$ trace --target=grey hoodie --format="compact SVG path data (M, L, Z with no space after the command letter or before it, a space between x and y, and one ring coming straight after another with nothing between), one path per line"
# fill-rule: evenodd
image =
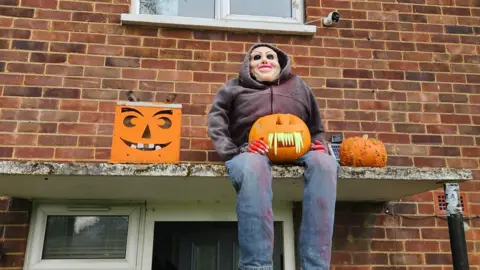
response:
M219 89L215 97L210 111L208 115L208 133L218 154L222 159L227 160L242 152L246 151L248 144L248 136L252 125L259 118L266 115L277 113L289 113L300 117L308 126L313 140L320 140L326 146L323 136L324 129L318 105L310 88L301 78L291 73L291 61L287 54L279 49L269 44L259 43L252 46L245 56L243 64L239 73L239 77L228 81ZM251 51L258 46L266 46L272 48L278 55L280 66L282 70L277 81L267 84L256 81L251 75L249 64Z

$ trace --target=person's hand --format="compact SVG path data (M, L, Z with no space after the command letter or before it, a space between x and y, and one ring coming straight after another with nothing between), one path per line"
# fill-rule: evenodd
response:
M311 149L317 151L322 151L326 153L327 151L327 149L325 147L320 141L316 140L315 141L311 143Z
M248 146L248 152L263 154L264 154L269 151L269 147L268 146L263 140L263 138L256 140L250 142Z

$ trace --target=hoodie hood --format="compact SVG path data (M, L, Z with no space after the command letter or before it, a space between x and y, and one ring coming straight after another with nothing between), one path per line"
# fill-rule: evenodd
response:
M277 54L281 70L280 74L278 78L274 83L280 84L281 82L286 80L290 77L291 69L291 62L289 56L285 52L270 44L264 43L258 43L250 47L244 58L243 64L239 73L239 78L243 86L251 88L264 89L266 86L266 84L258 81L251 75L250 68L250 54L255 48L264 46L270 48L276 52Z

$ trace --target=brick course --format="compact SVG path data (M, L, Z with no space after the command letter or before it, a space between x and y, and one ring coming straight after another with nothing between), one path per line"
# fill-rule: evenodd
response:
M120 26L120 13L129 11L129 1L107 0L0 0L0 159L106 162L109 158L114 106L116 100L127 100L125 91L132 90L143 101L163 102L173 98L184 106L181 151L181 160L187 162L219 162L218 157L207 137L206 115L215 92L223 82L236 76L246 49L254 42L272 42L291 55L293 68L313 89L322 112L328 134L341 133L347 136L367 134L385 142L389 153L388 165L464 168L473 169L476 180L462 185L461 189L467 193L469 215L480 215L479 185L480 107L480 3L476 0L440 1L436 0L356 1L306 0L306 21L316 20L334 10L338 10L342 16L341 23L332 28L318 27L315 37L288 36L128 26ZM333 264L335 269L434 269L450 269L449 249L444 223L441 219L426 218L418 221L401 217L391 217L369 204L360 210L349 204L341 204L338 209ZM0 266L20 269L27 230L25 208L13 210L10 199L1 199L0 204L0 240L9 253ZM433 215L435 208L432 192L405 199L410 204L399 204L407 215ZM480 256L480 221L468 221L470 229L467 233L472 269L479 270Z

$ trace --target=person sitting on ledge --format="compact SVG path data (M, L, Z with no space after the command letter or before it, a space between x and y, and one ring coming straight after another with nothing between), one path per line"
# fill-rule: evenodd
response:
M291 71L291 60L285 52L270 44L259 43L252 46L245 56L238 78L229 80L218 90L208 115L208 133L219 156L223 159L230 179L237 194L236 209L238 221L238 234L240 253L238 269L245 270L272 270L273 244L274 234L273 230L272 191L272 161L264 154L271 150L263 140L248 141L249 132L257 118L273 114L291 114L297 116L305 122L311 135L311 145L307 152L292 164L304 166L304 177L305 183L302 204L302 222L300 227L299 248L301 270L328 270L330 265L338 172L340 167L334 157L328 154L323 136L324 130L319 109L312 91L306 83Z

